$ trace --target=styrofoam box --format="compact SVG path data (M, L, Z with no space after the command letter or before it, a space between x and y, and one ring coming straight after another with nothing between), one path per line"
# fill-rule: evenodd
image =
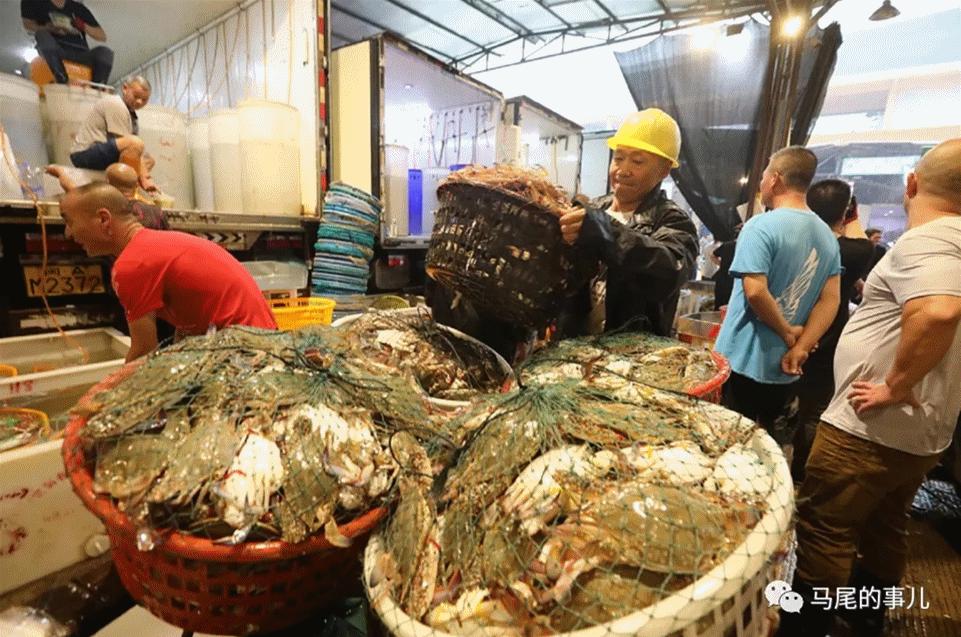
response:
M72 490L64 470L61 454L61 441L52 441L0 452L0 594L100 553L106 547L105 538L97 538L105 532L98 519L89 513ZM93 385L121 367L129 347L129 339L114 329L101 329L67 331L71 341L66 341L56 333L0 339L0 361L26 371L37 365L56 367L51 370L0 379L0 404L30 406L35 401L41 402L59 392ZM79 351L70 343L82 345L89 355L89 363L83 366Z

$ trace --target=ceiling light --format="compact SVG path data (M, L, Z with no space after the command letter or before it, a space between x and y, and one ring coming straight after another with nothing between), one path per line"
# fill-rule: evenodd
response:
M697 50L707 50L715 47L720 37L720 31L712 26L702 27L703 28L694 29L691 33L693 48Z
M900 11L893 6L892 5L890 0L884 0L879 8L873 12L869 18L872 21L880 21L894 18L900 15Z
M32 47L25 47L21 49L20 54L21 58L26 62L32 62L38 55L36 49Z
M17 75L21 75L22 77L22 71L19 69L14 70L14 72Z
M739 178L738 183L743 186L747 184L749 180L747 176L746 176Z
M783 35L790 38L797 36L801 31L804 25L804 22L801 16L796 15L789 18L784 22L781 30Z
M403 87L407 90L409 90L413 89L413 85L409 83L405 83Z

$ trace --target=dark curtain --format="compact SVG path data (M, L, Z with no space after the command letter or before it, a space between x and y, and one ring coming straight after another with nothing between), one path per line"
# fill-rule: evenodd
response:
M768 63L770 28L754 21L745 24L742 33L732 36L721 35L715 47L699 48L701 35L664 36L634 50L615 55L638 110L657 106L671 115L678 121L682 137L680 167L671 173L679 189L696 214L719 241L732 239L739 220L734 207L748 199L744 179L749 175L759 130L764 81ZM840 41L840 30L834 25L827 30L812 29L805 41L805 53L802 57L796 114L806 139L821 107ZM829 32L834 34L828 43L826 36Z
M838 50L843 41L838 23L833 23L823 30L816 28L809 32L805 47L803 52L799 77L799 97L794 114L794 121L790 141L791 145L805 145L809 139L815 123L823 104L829 82L836 66Z

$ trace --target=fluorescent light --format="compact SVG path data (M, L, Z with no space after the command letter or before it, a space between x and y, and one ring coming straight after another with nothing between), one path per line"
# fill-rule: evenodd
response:
M781 30L783 35L790 38L797 36L801 31L804 25L804 22L801 16L796 15L789 18L784 22Z

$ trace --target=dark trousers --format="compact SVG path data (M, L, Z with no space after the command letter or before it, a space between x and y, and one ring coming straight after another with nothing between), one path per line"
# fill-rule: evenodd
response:
M794 447L791 465L791 472L796 484L800 484L804 477L805 467L821 416L832 400L834 393L834 381L833 370L829 360L827 365L812 365L810 360L804 369L804 373L796 383L798 406L796 426L793 442Z
M68 76L62 60L66 59L92 67L92 81L101 84L107 84L113 66L114 54L112 50L105 46L99 46L92 49L81 48L62 44L56 40L52 34L46 31L39 31L35 33L37 50L49 66L57 83L64 84L68 82Z
M761 383L733 371L723 387L722 403L727 407L755 421L763 428L781 445L790 443L793 437L794 424L789 416L789 408L796 395L796 383L782 384L771 384Z

